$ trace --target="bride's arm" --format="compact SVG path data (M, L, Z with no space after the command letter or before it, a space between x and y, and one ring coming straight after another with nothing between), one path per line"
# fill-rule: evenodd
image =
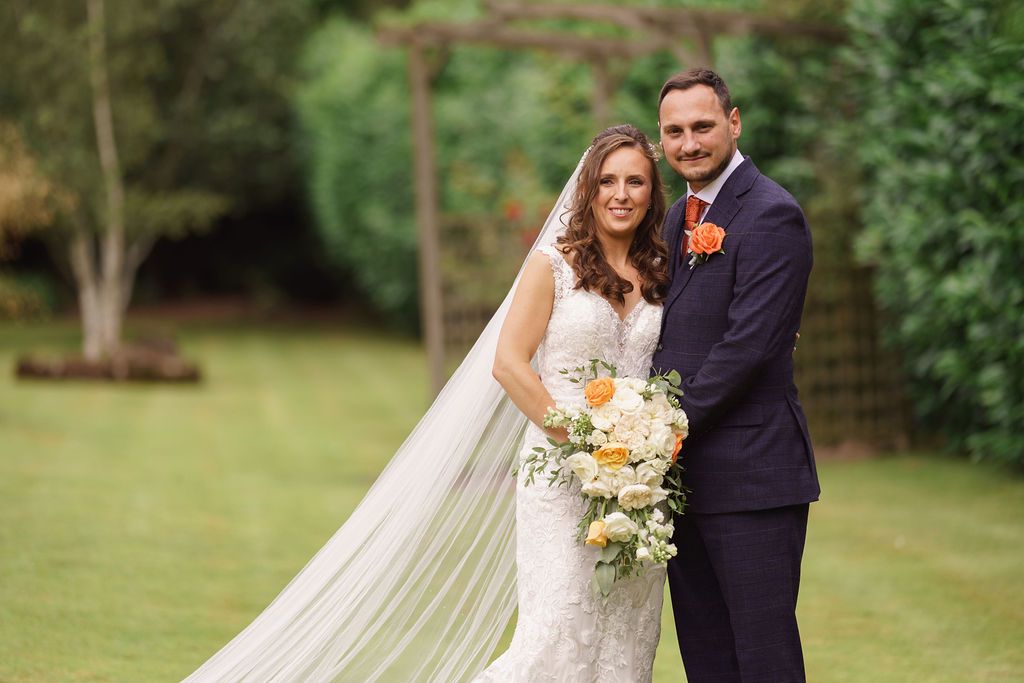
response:
M556 404L530 364L544 335L554 303L554 283L549 257L536 251L529 259L517 288L499 336L492 374L505 390L513 402L527 418L541 428L546 410ZM544 430L556 439L565 440L568 436L564 429Z

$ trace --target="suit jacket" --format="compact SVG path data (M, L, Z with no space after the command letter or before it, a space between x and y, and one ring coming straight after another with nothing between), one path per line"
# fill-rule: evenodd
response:
M811 237L801 208L787 191L760 173L748 157L726 180L704 219L726 230L723 251L691 269L679 256L686 197L673 204L665 221L665 239L669 246L672 281L664 306L661 339L653 360L654 369L667 372L674 368L683 376L681 406L689 416L690 432L680 454L690 511L702 513L731 512L772 508L816 501L820 492L810 437L793 378L793 345L799 325L812 263Z

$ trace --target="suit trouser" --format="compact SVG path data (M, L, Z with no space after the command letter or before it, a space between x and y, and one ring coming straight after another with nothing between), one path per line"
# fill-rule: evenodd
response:
M680 650L689 683L778 682L805 681L802 652L795 612L809 505L801 505L747 512L711 514L688 513L676 519L675 543L679 552L667 568Z

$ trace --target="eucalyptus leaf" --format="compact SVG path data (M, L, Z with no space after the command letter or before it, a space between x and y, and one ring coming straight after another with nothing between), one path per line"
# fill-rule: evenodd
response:
M595 568L595 582L602 596L606 597L609 595L616 576L616 571L613 565L603 562L598 562Z
M600 558L601 562L610 563L620 555L623 547L622 543L618 542L610 542L601 551Z

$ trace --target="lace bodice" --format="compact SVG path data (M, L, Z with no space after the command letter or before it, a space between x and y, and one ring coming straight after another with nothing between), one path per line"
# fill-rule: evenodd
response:
M546 332L537 352L538 370L543 383L557 403L565 405L581 401L580 386L571 382L558 371L584 365L595 357L616 365L620 376L646 377L649 373L651 359L659 337L662 308L641 298L622 320L607 300L598 294L575 288L576 274L554 246L546 246L538 249L550 258L555 287L554 304Z
M607 601L600 599L591 584L598 551L577 539L577 525L586 508L578 484L567 487L549 487L539 478L533 486L518 482L516 497L516 546L518 613L516 630L510 648L475 679L475 683L651 683L654 654L659 640L665 567L650 567L640 576L617 582ZM569 381L560 371L582 365L597 357L616 365L619 374L646 377L660 331L661 307L641 300L622 321L608 302L599 295L575 288L575 273L553 246L540 249L550 258L555 284L555 298L547 329L538 350L538 367L543 383L559 405L582 404L582 386ZM546 445L545 434L532 423L525 436L521 457L534 446Z

